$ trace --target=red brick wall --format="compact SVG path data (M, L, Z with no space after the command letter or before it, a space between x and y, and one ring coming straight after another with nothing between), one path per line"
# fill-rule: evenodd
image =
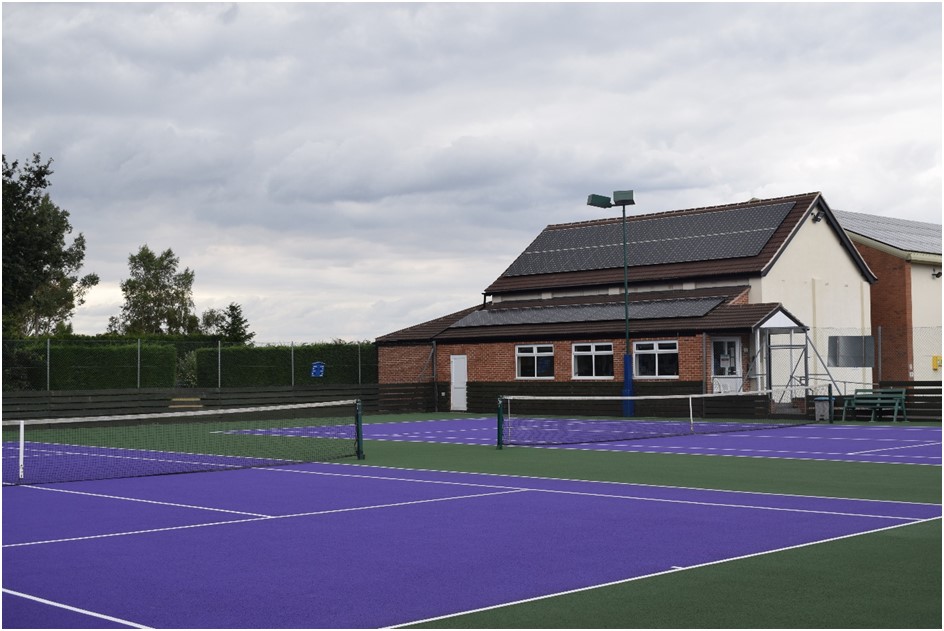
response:
M516 380L516 368L515 347L522 343L507 342L442 344L437 345L436 374L438 382L450 381L450 355L466 355L468 359L468 381L473 382L510 382ZM379 383L404 383L431 382L433 373L429 360L431 345L412 346L380 346L379 351ZM664 336L641 338L633 338L631 342L651 340L673 340L679 343L679 381L702 381L710 371L710 345L706 356L702 335L676 337ZM555 352L555 381L564 382L574 381L572 363L572 346L581 340L545 341L524 342L524 344L553 345ZM622 380L625 339L591 340L595 342L608 341L614 344L614 380ZM749 340L742 338L742 344L747 344ZM673 381L673 380L647 380L645 381Z
M380 384L393 383L430 383L432 379L432 365L430 358L432 348L431 344L412 346L378 346L378 360L379 364L378 379Z
M913 352L911 277L910 263L900 258L862 244L855 245L868 265L879 279L871 287L871 319L873 336L878 334L878 326L882 331L882 349L881 376L883 380L907 380L912 378Z

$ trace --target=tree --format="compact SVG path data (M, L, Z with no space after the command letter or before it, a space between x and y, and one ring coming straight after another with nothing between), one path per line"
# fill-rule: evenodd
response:
M235 302L229 304L225 310L208 309L201 317L201 328L203 332L213 335L218 335L225 341L240 344L248 344L256 333L249 331L249 322L243 315L241 306Z
M50 184L51 159L44 162L39 154L34 154L31 160L22 165L17 161L9 163L3 154L3 335L8 338L66 330L76 307L83 304L86 292L100 281L96 273L78 277L85 256L85 238L80 232L69 246L65 239L72 231L68 212L55 205L46 191Z
M125 300L119 315L110 318L108 328L109 333L130 334L190 334L199 332L200 322L194 311L192 288L195 276L194 272L188 268L178 273L179 259L170 248L158 255L145 244L140 248L138 253L128 256L130 277L120 284Z

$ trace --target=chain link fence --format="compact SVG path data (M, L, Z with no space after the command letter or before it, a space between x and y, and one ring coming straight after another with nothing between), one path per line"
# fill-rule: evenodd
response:
M337 342L310 344L239 345L210 341L164 341L152 339L49 339L3 340L3 391L69 391L144 388L219 388L228 387L313 386L336 384L376 384L378 371L376 346L369 342Z
M804 360L808 367L811 385L832 383L840 394L851 393L856 387L863 388L871 387L882 382L941 381L944 373L941 366L942 346L942 327L878 327L871 329L822 327L809 330L809 349Z

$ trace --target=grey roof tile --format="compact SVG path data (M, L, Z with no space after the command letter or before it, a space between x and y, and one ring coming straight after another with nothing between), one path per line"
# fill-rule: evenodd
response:
M843 229L848 232L855 233L906 252L916 252L942 255L942 225L853 212L833 210L833 212Z

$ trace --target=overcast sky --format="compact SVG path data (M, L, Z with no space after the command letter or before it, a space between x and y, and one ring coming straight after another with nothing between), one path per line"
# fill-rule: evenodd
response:
M600 218L603 211L585 206L586 194L634 188L637 214L820 191L833 209L941 223L942 4L919 4L152 4L3 4L3 151L9 161L37 153L54 160L51 195L87 240L86 268L102 277L73 321L79 333L101 333L124 301L118 284L128 276L128 256L145 244L157 252L169 248L195 273L194 296L198 312L238 302L261 343L369 339L480 303L481 293L548 224Z

